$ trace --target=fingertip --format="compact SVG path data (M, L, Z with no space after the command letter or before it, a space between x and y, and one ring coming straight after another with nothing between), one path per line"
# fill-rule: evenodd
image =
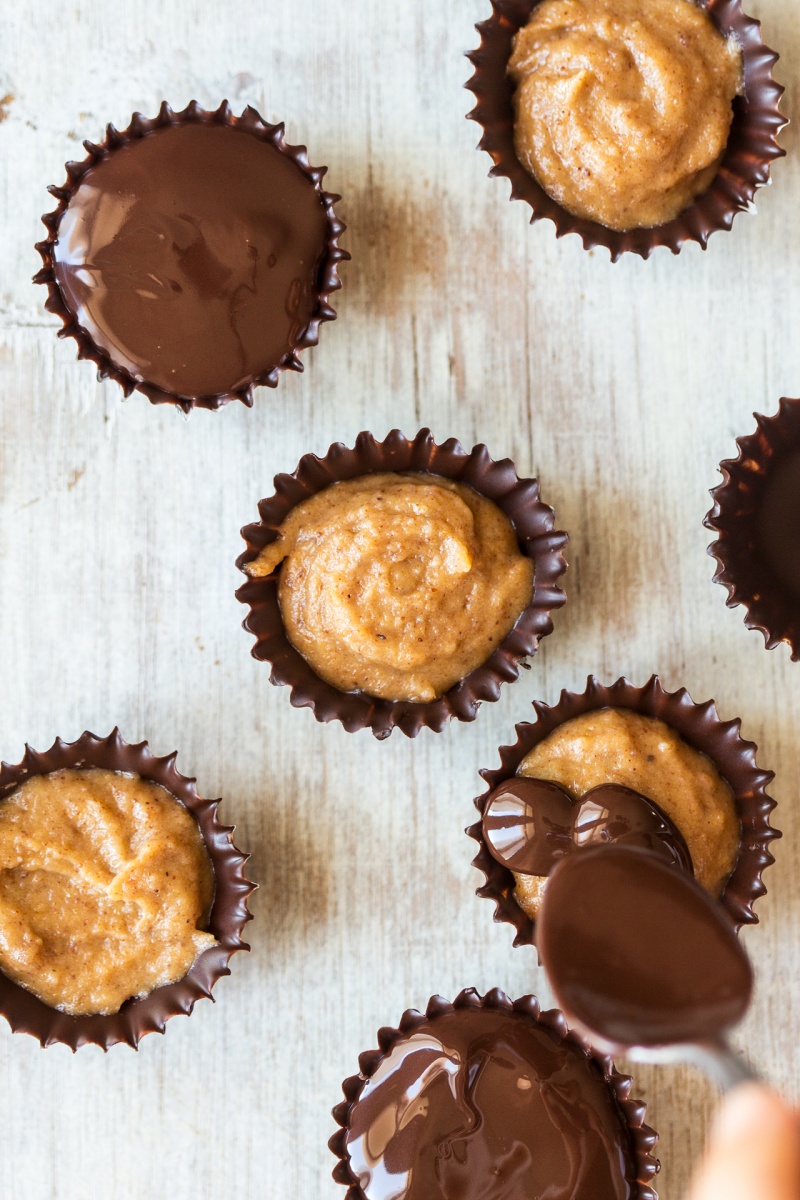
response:
M773 1137L792 1130L797 1133L797 1118L790 1106L775 1092L764 1084L748 1083L735 1088L725 1099L712 1126L711 1136L712 1142L727 1143L738 1143L742 1137L765 1136Z
M706 1153L690 1194L690 1200L796 1200L800 1194L800 1126L797 1115L781 1097L764 1085L746 1084L737 1088L726 1097L713 1124Z

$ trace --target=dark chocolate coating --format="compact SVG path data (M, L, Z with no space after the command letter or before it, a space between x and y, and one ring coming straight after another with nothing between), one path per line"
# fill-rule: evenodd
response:
M800 399L782 398L777 412L770 416L756 414L757 429L752 433L735 439L739 456L719 463L723 480L711 493L714 503L703 524L718 536L707 550L718 561L714 580L727 588L729 608L741 603L746 608L745 625L762 633L768 650L786 644L794 661L800 661L800 539L797 521L800 490L794 482L800 463Z
M800 450L796 449L774 466L765 484L755 523L757 544L771 570L795 598L800 602Z
M495 860L514 872L546 877L561 858L594 845L612 843L633 844L652 851L673 865L692 871L691 857L682 834L663 811L643 795L626 787L613 784L600 785L574 801L566 790L553 782L520 776L502 783L490 795L484 810L482 824L485 843Z
M538 921L537 945L555 994L565 1013L591 1036L620 1048L631 1046L653 1047L714 1040L743 1018L750 1001L753 982L751 966L725 910L689 876L673 869L649 852L630 847L612 846L591 849L560 862L549 879Z
M366 1082L350 1113L346 1139L349 1167L367 1200L530 1200L541 1195L550 1200L629 1200L637 1195L636 1171L625 1121L601 1072L584 1052L523 1013L478 1009L460 1009L423 1022L393 1045Z
M92 167L79 183L59 221L53 252L55 277L65 301L82 329L116 366L135 378L185 398L230 393L277 365L297 341L318 303L317 270L326 245L326 212L319 193L290 156L244 130L221 124L176 124L127 143Z

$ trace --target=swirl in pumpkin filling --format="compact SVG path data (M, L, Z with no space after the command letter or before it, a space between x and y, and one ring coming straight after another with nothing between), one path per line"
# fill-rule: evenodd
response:
M705 9L693 0L544 0L534 8L531 21L515 35L508 71L515 86L515 146L518 159L552 198L573 214L616 230L662 225L676 217L711 185L725 152L733 116L732 102L743 86L742 52L734 40L722 36Z
M390 701L432 701L487 660L512 628L532 597L534 563L521 552L509 518L493 503L464 485L432 475L381 473L334 484L291 510L275 539L245 569L253 578L271 575L281 563L279 601L288 638L321 677L341 691L361 691Z
M141 996L185 976L200 953L215 944L214 937L200 928L209 912L214 890L213 868L195 820L177 799L158 785L136 776L101 769L66 769L28 779L0 802L0 971L47 1004L72 1015L115 1013L129 997Z

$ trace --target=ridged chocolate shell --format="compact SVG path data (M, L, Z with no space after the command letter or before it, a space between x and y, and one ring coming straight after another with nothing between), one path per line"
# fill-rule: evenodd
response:
M219 978L230 973L229 960L236 951L250 948L241 938L245 924L252 918L246 903L255 886L245 877L243 869L249 856L238 851L230 838L234 828L220 823L217 811L220 801L203 799L196 790L195 780L181 775L175 767L176 753L157 759L146 742L129 746L116 728L104 739L86 731L73 744L57 739L48 751L39 752L27 747L20 764L0 763L0 800L30 778L63 769L96 768L132 774L159 784L185 806L197 822L214 871L215 893L207 927L219 943L200 954L183 980L158 988L143 998L128 999L115 1015L73 1016L50 1007L0 972L0 1013L8 1022L12 1031L30 1034L44 1047L60 1043L74 1050L89 1043L107 1049L120 1041L136 1049L142 1037L151 1032L163 1033L167 1020L179 1013L189 1014L199 998L213 999L212 989Z
M493 15L476 27L481 36L480 47L467 56L476 68L466 87L474 93L478 102L468 116L484 128L478 147L490 154L494 164L489 176L510 179L512 200L525 200L532 209L531 223L546 218L554 222L557 237L578 233L585 249L606 246L615 262L628 251L647 259L657 246L666 246L676 255L687 242L697 242L704 250L712 232L730 229L736 213L751 209L755 191L769 181L771 162L785 154L776 137L787 122L778 105L784 89L773 80L772 69L779 56L763 44L760 23L745 15L741 0L700 0L724 36L734 35L742 50L744 69L744 95L735 99L733 119L725 156L711 187L674 220L656 227L617 231L573 215L552 199L518 160L514 146L513 83L506 72L515 33L529 21L538 0L491 0Z
M452 717L465 722L475 720L481 701L497 701L502 684L517 679L521 660L536 653L540 640L553 630L551 612L565 604L566 595L556 583L567 567L562 553L568 542L567 534L556 530L553 510L540 500L537 480L520 479L510 459L493 462L484 444L467 451L453 438L437 446L429 430L423 428L412 441L395 429L380 443L368 432L359 433L353 449L335 442L323 458L307 453L292 474L279 474L274 479L275 495L258 503L260 521L241 530L248 548L235 563L240 570L278 536L278 529L292 508L335 482L381 472L427 472L461 482L495 503L510 518L523 553L534 561L534 592L530 603L492 657L439 698L427 703L381 700L362 692L343 693L320 678L287 638L278 600L279 569L265 579L249 579L235 594L250 609L242 626L257 637L252 656L272 664L271 683L290 687L292 706L311 708L318 722L340 721L349 733L369 727L377 739L387 738L395 727L413 739L424 726L440 733Z
M661 720L678 732L685 742L708 757L731 788L742 827L739 858L720 898L737 930L744 925L759 923L753 907L755 901L767 892L761 874L775 861L768 847L782 834L771 826L769 818L777 803L765 792L775 773L759 769L756 762L757 745L740 737L740 719L721 722L713 699L702 704L694 703L685 688L672 693L665 690L656 674L641 688L622 678L607 687L590 675L585 692L579 694L564 690L555 706L534 702L535 722L516 725L517 743L499 748L501 767L479 771L488 789L473 801L482 817L490 793L502 782L515 776L522 759L557 727L584 713L605 708L626 709ZM481 819L465 831L480 845L472 864L483 873L485 881L476 893L495 902L494 921L512 924L516 932L514 945L535 945L535 923L514 900L514 875L492 857L483 837Z
M97 144L84 140L88 156L84 161L66 163L67 180L62 186L51 185L48 190L58 203L54 210L41 217L49 235L36 245L44 266L34 277L34 282L45 285L49 292L44 308L60 317L63 327L57 332L60 338L71 337L77 342L77 358L91 360L97 367L98 379L110 378L121 386L126 397L136 390L142 393L154 404L172 403L187 413L194 408L217 410L235 399L252 406L255 386L276 387L284 370L303 371L298 352L318 343L321 324L335 319L336 313L329 303L330 295L342 286L337 265L352 256L338 246L338 240L347 227L335 214L335 205L342 197L322 190L321 182L328 168L310 166L305 147L289 145L284 138L285 124L270 125L249 105L237 118L226 100L214 111L206 111L194 100L183 111L175 113L166 102L162 103L157 117L149 119L135 112L128 127L120 132L110 123L106 128L106 138ZM185 123L225 125L242 130L271 145L294 161L319 195L327 216L325 245L317 273L317 303L309 321L299 334L294 344L272 368L252 376L238 387L227 392L204 396L188 397L168 392L146 381L138 381L127 371L115 365L107 355L80 326L65 302L54 273L54 246L61 217L86 173L120 147L161 129Z
M793 661L800 661L800 602L775 575L759 551L756 522L762 497L772 471L788 455L800 449L800 400L782 398L776 414L771 417L754 414L757 426L756 433L737 439L738 458L723 461L719 468L724 480L711 493L714 504L704 521L704 526L718 535L707 551L718 563L714 580L728 590L727 607L743 605L746 611L744 621L747 628L760 631L769 650L783 643L789 647Z
M523 1014L547 1029L559 1040L565 1041L583 1051L608 1083L611 1101L618 1110L629 1132L631 1157L635 1166L638 1186L635 1200L658 1200L651 1183L661 1165L652 1154L659 1137L645 1122L645 1104L631 1098L632 1079L618 1072L609 1056L599 1054L581 1037L569 1029L563 1013L556 1009L541 1012L536 997L528 995L513 1001L499 989L493 989L482 996L473 988L465 988L452 1003L437 995L430 999L424 1015L413 1008L403 1014L398 1028L384 1027L378 1031L378 1049L362 1053L359 1057L360 1073L345 1080L342 1086L345 1098L331 1112L340 1129L329 1140L329 1148L338 1160L332 1172L334 1180L348 1188L345 1200L367 1200L357 1178L350 1168L346 1140L351 1112L368 1080L399 1039L411 1033L421 1024L456 1010L484 1008Z

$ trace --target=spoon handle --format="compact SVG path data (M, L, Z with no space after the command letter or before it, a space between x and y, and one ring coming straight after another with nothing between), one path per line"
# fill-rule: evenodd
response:
M726 1092L743 1083L760 1081L761 1077L753 1068L746 1059L735 1053L725 1040L701 1043L686 1047L686 1058L702 1069Z

